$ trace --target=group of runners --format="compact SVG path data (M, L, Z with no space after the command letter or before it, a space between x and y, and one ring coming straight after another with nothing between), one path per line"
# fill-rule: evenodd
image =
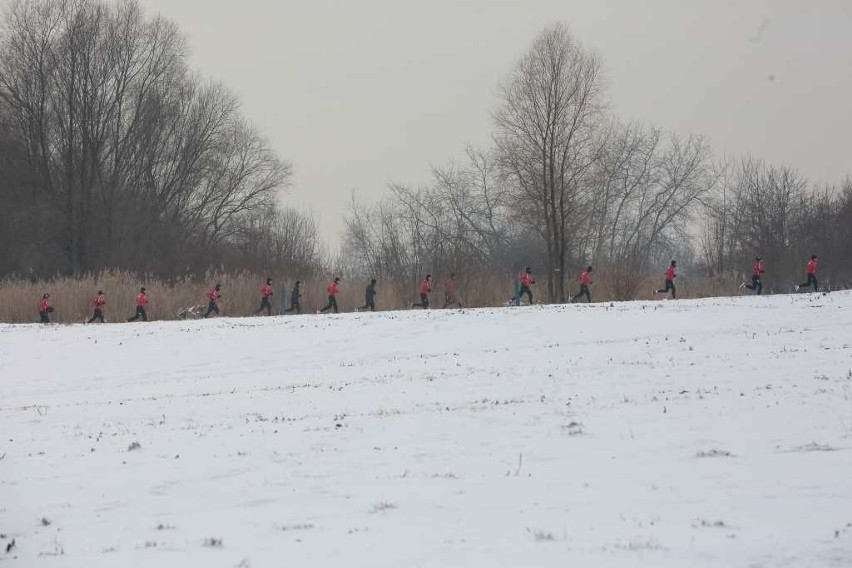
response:
M533 304L532 286L535 282L531 267L526 267L517 278L513 303L519 306L526 295L528 304ZM569 296L569 302L575 302L584 298L590 304L593 266L587 266L578 276L579 289L577 294ZM765 271L764 260L758 255L752 266L751 283L742 282L739 288L752 290L759 295L763 292L762 278ZM807 281L794 287L795 291L808 290L818 291L818 257L814 254L806 263ZM673 259L664 274L664 288L653 290L652 295L671 293L673 299L677 298L676 280L677 276L677 262ZM444 309L452 307L463 307L457 296L456 274L452 273L443 283ZM268 277L260 291L260 304L254 314L272 315L273 280ZM330 311L339 312L337 300L341 279L335 276L326 288L327 300L325 307L315 310L318 314ZM222 295L222 285L217 283L205 293L208 303L206 312L200 317L205 318L220 314L219 305ZM412 308L429 309L432 292L432 274L427 274L420 282L418 290L420 302L412 304ZM146 310L148 299L146 288L142 286L135 298L136 310L126 321L148 321ZM104 290L99 290L92 302L93 315L86 323L105 322L103 310L106 303ZM282 312L301 314L302 281L296 280L290 292L290 306ZM365 304L357 308L358 311L376 311L376 279L372 279L365 289ZM50 303L50 293L44 293L39 303L39 314L41 323L51 323L50 315L54 310Z

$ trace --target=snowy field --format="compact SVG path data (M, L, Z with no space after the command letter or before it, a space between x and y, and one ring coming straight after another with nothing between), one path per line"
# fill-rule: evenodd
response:
M454 311L402 312L92 326L0 326L0 565L28 567L458 567L788 567L852 565L852 292L831 294Z

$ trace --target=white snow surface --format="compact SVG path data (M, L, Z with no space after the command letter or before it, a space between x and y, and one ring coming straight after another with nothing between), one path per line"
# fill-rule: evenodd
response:
M0 566L88 567L149 566L164 567L537 567L541 566L784 567L852 565L852 293L814 294L451 311L420 311L83 326L0 326Z

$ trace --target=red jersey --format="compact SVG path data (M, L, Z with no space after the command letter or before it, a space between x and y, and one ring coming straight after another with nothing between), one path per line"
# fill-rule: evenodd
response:
M425 279L421 281L419 289L419 293L422 294L427 294L431 293L431 282L427 279Z
M581 285L583 285L587 286L591 284L591 278L590 274L586 271L584 271L580 274L579 279L579 281Z
M273 294L272 286L268 284L265 284L261 289L261 296L264 298L268 298L272 296Z
M46 298L42 298L39 303L39 312L47 312L49 308L49 300Z
M456 285L456 282L454 278L450 278L445 281L444 288L446 293L453 293Z
M757 277L761 276L764 272L764 268L763 261L761 260L759 261L755 261L754 265L753 266L753 276L757 276Z
M530 274L526 272L522 272L519 278L519 282L521 286L526 286L528 287L531 283L531 276Z
M817 260L813 259L812 259L808 261L807 266L807 273L809 274L816 275L817 271Z
M137 296L136 299L136 303L137 307L144 307L147 303L147 297L145 293L140 292Z
M332 297L336 297L339 291L339 286L337 282L331 282L327 287L327 292L328 296Z
M92 303L94 307L94 309L98 310L102 309L106 302L105 301L105 296L101 294L96 296Z
M214 288L207 292L207 298L212 302L218 302L221 296L220 292Z
M673 281L676 277L677 276L675 267L673 266L669 266L665 273L665 277L667 280L671 280Z

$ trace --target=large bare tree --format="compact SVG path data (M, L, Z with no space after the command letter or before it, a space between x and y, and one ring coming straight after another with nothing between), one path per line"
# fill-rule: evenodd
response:
M500 90L500 107L494 114L496 129L495 140L500 167L510 193L512 210L523 224L539 233L546 248L549 264L546 268L548 292L552 299L565 300L565 271L583 207L587 177L602 148L600 132L605 104L601 62L597 55L584 49L563 25L557 24L543 32Z

